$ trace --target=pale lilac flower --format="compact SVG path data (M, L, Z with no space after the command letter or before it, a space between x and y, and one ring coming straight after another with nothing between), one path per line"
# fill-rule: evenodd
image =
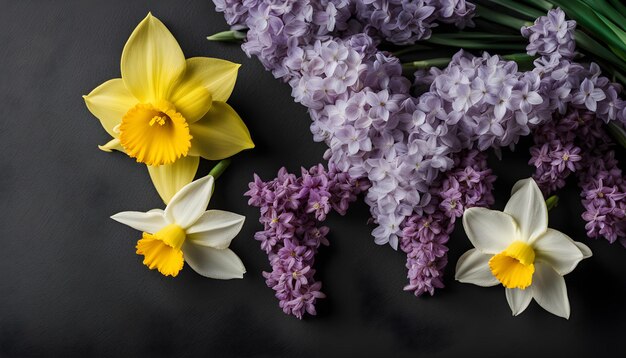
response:
M591 111L595 111L597 107L597 102L607 98L603 90L599 88L594 88L593 82L587 78L585 78L582 83L580 87L579 92L574 95L571 101L576 104L585 104L586 108Z

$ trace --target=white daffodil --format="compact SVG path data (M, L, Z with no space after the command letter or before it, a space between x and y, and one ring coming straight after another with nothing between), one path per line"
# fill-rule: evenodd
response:
M518 315L527 308L533 297L542 308L560 317L569 318L570 308L565 282L563 276L572 271L581 260L593 255L586 245L574 241L565 234L547 227L548 213L545 201L535 181L529 178L517 182L513 187L511 197L503 212L481 208L470 208L465 211L463 217L464 229L475 248L468 251L459 258L456 269L456 279L461 282L471 283L485 287L501 284L505 287L506 297L513 314Z
M156 269L165 276L176 276L186 262L199 274L206 277L218 279L244 278L245 267L237 255L228 248L232 240L241 230L245 217L234 213L218 210L205 211L212 195L214 184L214 177L209 175L188 184L173 196L165 210L155 209L145 212L123 212L113 215L112 219L143 232L142 238L137 243L137 254L145 256L143 263L151 269Z

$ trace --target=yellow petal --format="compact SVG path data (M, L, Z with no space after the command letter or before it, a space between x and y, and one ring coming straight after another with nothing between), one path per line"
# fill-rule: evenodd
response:
M245 149L254 148L254 144L251 139L249 131L237 113L227 104L223 102L213 102L211 109L201 120L190 125L190 132L193 138L189 155L196 155L211 160L220 160L231 156Z
M90 112L99 119L103 127L112 137L117 138L119 134L114 129L121 121L126 112L137 104L137 100L126 87L121 78L110 80L97 87L89 94L83 97Z
M143 264L147 266L151 269L157 269L162 275L176 277L184 265L184 258L183 253L179 248L175 248L170 246L153 235L144 232L142 238L137 242L136 249L137 249L136 253L144 256Z
M184 77L180 82L182 89L177 88L174 92L185 92L190 86L199 86L203 87L209 91L212 97L213 101L226 102L232 93L237 77L240 64L220 59L203 57L195 57L186 60L187 69Z
M103 151L107 152L111 152L114 150L119 151L125 153L125 151L121 144L120 145L120 140L117 138L115 138L103 145L99 145L98 148Z
M203 117L209 110L213 100L222 101L226 101L218 98L228 98L234 86L237 74L237 69L240 65L227 61L215 59L196 57L187 60L186 69L185 73L172 93L170 100L183 115L189 123L195 122Z
M199 157L195 156L187 156L179 159L172 164L157 166L148 166L148 170L153 183L157 191L166 205L170 200L182 187L192 182L198 168L199 162Z
M144 103L168 99L170 93L185 70L185 60L184 55L177 41L160 20L150 14L138 25L129 38L123 50L121 61L121 70L122 78L126 86L134 96Z

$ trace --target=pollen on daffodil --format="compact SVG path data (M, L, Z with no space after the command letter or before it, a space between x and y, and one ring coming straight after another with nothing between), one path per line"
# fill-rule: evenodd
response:
M506 297L513 314L518 315L526 309L533 298L546 310L560 317L569 318L570 308L565 282L563 276L572 271L582 259L590 257L592 253L586 245L576 242L561 232L548 228L548 213L545 201L535 181L532 178L518 181L513 188L511 196L503 212L481 208L470 208L465 211L463 217L463 224L465 231L475 248L468 251L459 258L456 268L456 279L460 281L486 287L501 284L505 287Z
M232 240L242 228L245 217L234 213L218 210L205 211L212 195L215 179L209 175L184 186L172 199L164 210L156 209L145 212L123 212L113 215L112 219L143 232L142 237L137 243L137 254L145 256L143 263L151 269L156 269L165 276L177 276L185 262L196 272L206 277L218 279L242 278L246 270L238 256L228 248Z
M147 165L152 181L166 204L180 188L192 181L197 170L200 157L212 160L220 160L254 146L247 128L237 113L225 102L232 92L240 65L220 59L200 57L186 59L177 41L160 20L149 14L132 33L123 50L121 60L121 77L103 83L84 98L89 111L99 119L103 127L114 138L99 148L105 151L118 150Z

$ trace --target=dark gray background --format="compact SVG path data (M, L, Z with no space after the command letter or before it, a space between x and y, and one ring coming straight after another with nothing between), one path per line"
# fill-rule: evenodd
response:
M450 243L450 263L446 272L446 288L432 297L417 298L402 291L406 278L404 254L374 244L369 234L367 207L361 202L354 204L346 217L333 216L329 219L331 247L320 251L317 273L329 298L319 303L319 316L301 321L283 314L260 273L269 266L252 233L259 229L257 209L248 207L243 194L254 172L269 180L283 164L291 171L320 162L325 146L313 142L308 128L310 120L303 107L292 102L289 87L273 79L255 59L248 59L238 46L208 42L204 36L226 29L225 22L209 0L117 1L68 1L0 0L0 356L243 356L399 356L612 356L624 354L626 286L624 248L601 241L586 240L575 182L561 196L562 204L550 213L551 226L589 244L595 255L566 277L572 310L569 322L551 315L534 303L520 317L512 317L501 287L485 288L453 282L454 263L471 246L459 226ZM87 110L81 97L109 78L118 77L121 51L128 36L149 10L162 20L177 38L187 56L215 56L244 64L230 102L247 123L258 148L235 156L233 165L217 183L217 192L210 206L247 215L248 221L232 246L249 269L244 280L222 281L205 279L186 266L177 279L166 278L143 266L133 247L140 233L109 219L110 215L125 210L147 210L162 205L150 182L146 168L119 153L107 154L96 149L109 139L97 120ZM504 152L504 161L491 160L499 179L496 184L497 207L501 209L514 182L531 174L525 146L516 153ZM211 168L204 164L202 174Z

